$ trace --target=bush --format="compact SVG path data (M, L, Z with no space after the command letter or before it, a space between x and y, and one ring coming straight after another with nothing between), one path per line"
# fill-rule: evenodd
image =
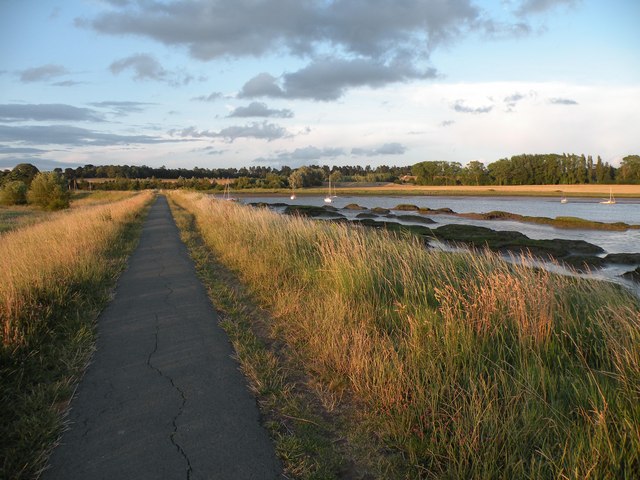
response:
M48 210L57 210L69 207L70 194L67 187L65 179L60 174L53 172L39 173L33 180L27 195L28 202Z
M5 205L12 205L27 204L27 185L22 181L8 181L0 190L0 204Z

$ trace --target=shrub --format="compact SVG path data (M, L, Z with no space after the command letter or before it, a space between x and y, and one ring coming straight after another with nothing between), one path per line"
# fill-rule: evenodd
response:
M70 194L64 179L60 174L53 172L48 172L44 173L39 173L34 179L28 192L27 196L29 203L33 204L48 210L57 210L69 207Z
M27 185L22 181L8 181L0 190L0 204L5 205L12 205L27 204Z

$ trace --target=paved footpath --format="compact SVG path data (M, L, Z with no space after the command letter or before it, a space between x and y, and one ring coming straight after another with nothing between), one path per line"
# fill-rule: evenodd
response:
M198 277L172 217L165 197L159 197L144 224L140 243L130 258L128 268L120 277L114 299L98 319L98 336L95 354L71 404L70 427L62 436L61 443L53 452L43 479L110 479L272 479L280 477L280 469L271 440L260 424L259 411L234 360L228 338L218 325L218 318Z

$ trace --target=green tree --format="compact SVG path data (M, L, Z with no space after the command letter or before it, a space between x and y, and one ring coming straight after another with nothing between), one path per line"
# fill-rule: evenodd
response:
M325 176L325 171L321 168L315 167L303 166L294 171L289 178L290 185L294 188L298 188L314 186L320 186L324 180Z
M0 190L0 204L5 205L18 205L27 203L27 185L22 181L14 180L6 183Z
M479 161L471 161L462 170L461 177L462 175L462 180L465 185L483 185L487 183L488 177L487 170L483 163Z
M622 159L621 164L619 171L619 180L625 183L631 183L635 184L640 183L640 155L628 155Z
M67 187L67 183L63 176L55 172L38 173L33 180L27 194L28 202L48 210L57 210L69 207L70 193Z
M31 164L26 163L22 163L15 166L12 170L7 177L7 181L21 181L25 183L28 187L39 172L38 168Z

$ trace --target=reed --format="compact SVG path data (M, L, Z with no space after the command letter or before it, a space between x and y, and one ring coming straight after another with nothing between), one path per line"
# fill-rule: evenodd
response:
M55 214L36 224L0 234L0 478L34 478L46 460L47 453L61 430L62 418L68 401L88 359L94 340L93 323L98 311L108 301L110 289L123 266L136 238L131 226L141 223L142 211L152 198L152 193L144 193L118 202L78 208Z
M192 194L171 193L173 199L196 216L203 238L224 264L233 268L274 315L270 334L286 343L303 361L305 370L335 398L345 396L361 407L371 435L404 456L407 476L433 478L633 478L640 467L640 305L632 296L615 285L553 274L530 266L527 257L515 266L490 253L458 254L429 251L416 238L358 227L285 216Z

